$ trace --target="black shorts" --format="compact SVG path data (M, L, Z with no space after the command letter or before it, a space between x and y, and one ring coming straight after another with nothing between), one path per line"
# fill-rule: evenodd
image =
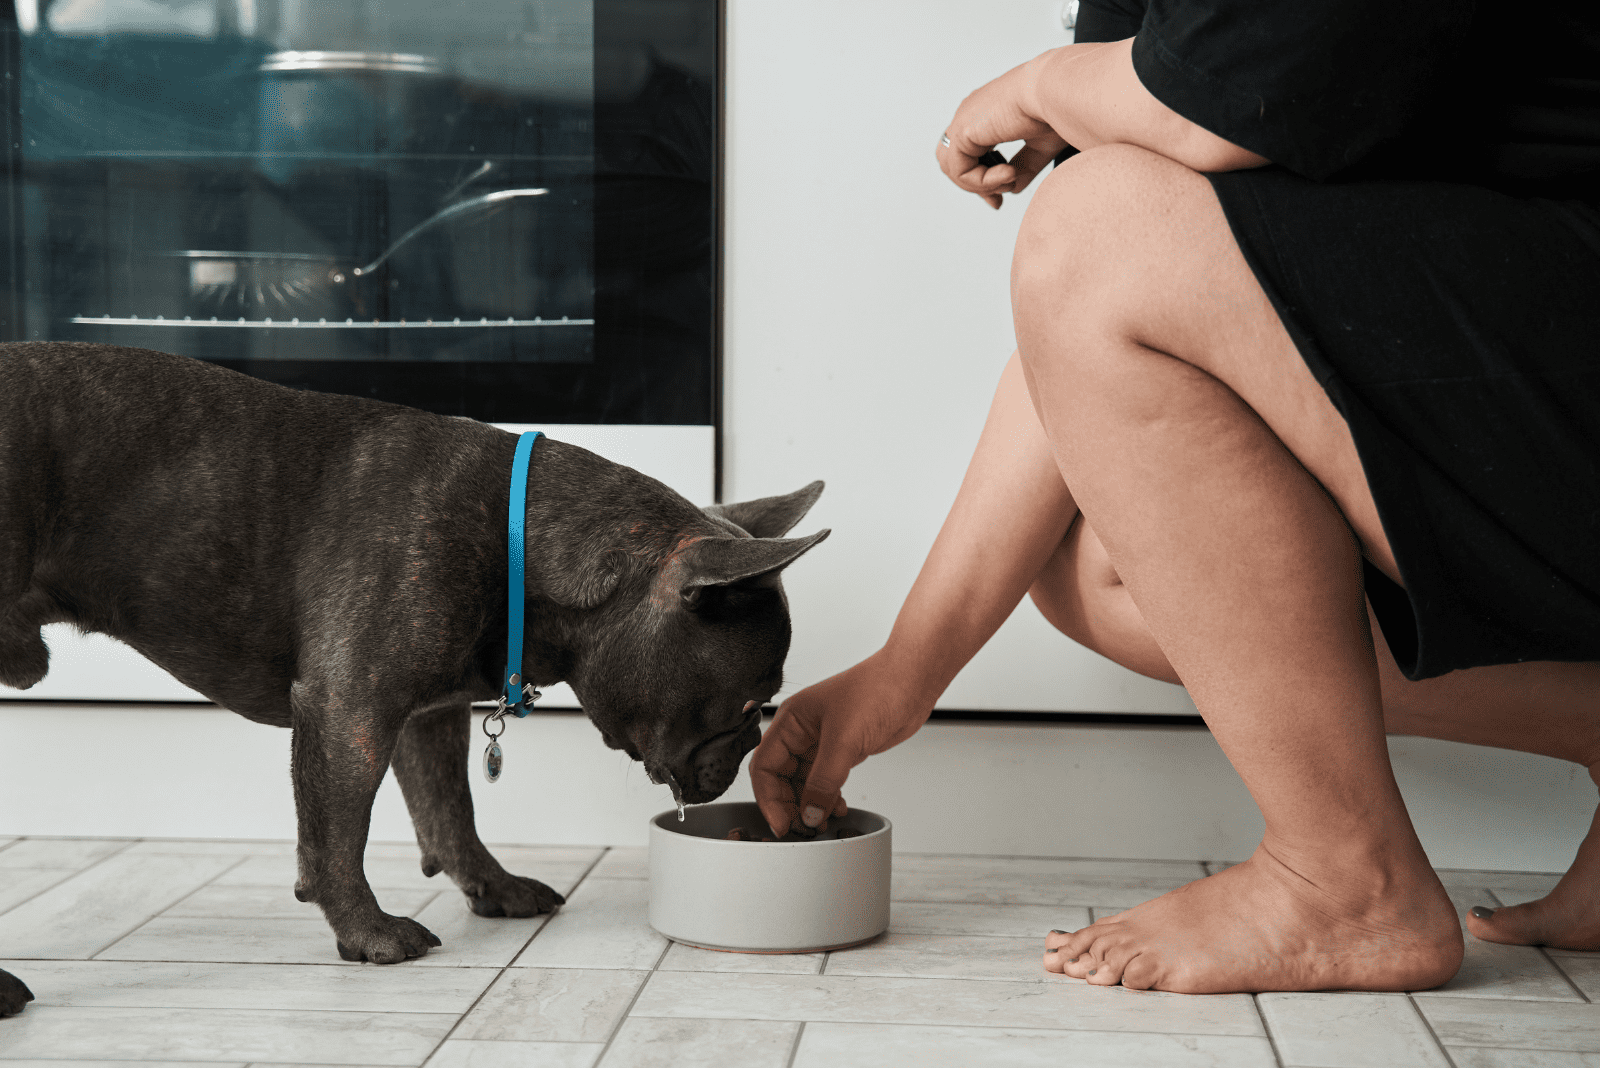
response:
M1367 590L1389 645L1408 678L1423 679L1466 667L1535 660L1600 661L1600 212L1587 202L1520 199L1475 186L1425 182L1317 183L1271 167L1210 176L1236 240L1314 375L1348 423L1404 584L1403 590L1368 565Z

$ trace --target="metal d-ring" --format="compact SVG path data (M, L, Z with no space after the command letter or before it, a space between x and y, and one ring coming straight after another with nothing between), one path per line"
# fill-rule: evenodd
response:
M503 696L499 700L496 710L485 715L481 725L484 734L493 742L503 733L506 727L504 718L509 710ZM500 730L492 732L488 729L491 719L498 724Z

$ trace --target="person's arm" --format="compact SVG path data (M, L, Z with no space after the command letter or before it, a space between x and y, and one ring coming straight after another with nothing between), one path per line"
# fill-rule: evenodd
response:
M924 724L939 696L1016 607L1066 533L1078 509L1059 474L1046 437L1033 410L1019 359L1014 354L1001 377L985 426L955 502L903 606L884 647L863 662L786 700L750 762L755 797L775 835L782 837L799 811L815 807L813 827L827 815L845 814L840 790L852 767L910 737ZM791 782L796 777L805 783L798 807Z
M938 149L939 166L954 183L999 207L1001 193L1022 191L1067 144L1082 151L1115 142L1143 147L1201 172L1217 172L1261 166L1270 161L1217 135L1178 114L1151 94L1139 79L1132 60L1133 39L1115 42L1075 44L1051 50L981 87L962 102L945 133L951 143ZM1018 140L1028 142L1008 163L987 167L978 161L994 145Z

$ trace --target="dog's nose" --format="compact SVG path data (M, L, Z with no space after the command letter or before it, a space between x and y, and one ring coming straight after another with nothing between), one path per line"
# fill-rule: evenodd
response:
M759 745L761 734L759 718L753 718L745 728L734 735L725 737L701 747L694 757L692 779L694 796L688 798L692 803L703 803L719 796L729 787L737 776L743 757ZM684 794L689 795L691 791L686 789Z

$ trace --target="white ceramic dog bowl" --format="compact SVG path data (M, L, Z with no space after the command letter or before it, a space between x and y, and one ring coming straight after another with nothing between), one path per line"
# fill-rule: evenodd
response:
M706 949L766 953L802 953L844 948L874 938L888 928L891 867L891 823L879 814L855 809L841 820L828 820L828 829L816 840L791 842L727 841L724 835L737 826L762 835L770 832L755 802L738 802L691 807L680 824L674 810L653 818L650 828L650 924L672 940ZM837 839L831 836L841 826L862 831L859 837Z

